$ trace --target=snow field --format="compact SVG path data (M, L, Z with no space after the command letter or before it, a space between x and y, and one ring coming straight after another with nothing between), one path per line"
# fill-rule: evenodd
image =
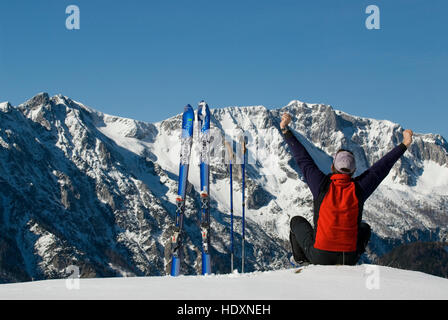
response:
M302 268L298 274L295 269L240 274L236 273L224 275L164 277L143 277L88 279L64 279L0 285L0 299L40 299L75 300L79 299L120 300L273 300L378 300L390 300L444 300L448 299L448 280L419 272L409 271L374 265L342 266L324 266L312 265Z

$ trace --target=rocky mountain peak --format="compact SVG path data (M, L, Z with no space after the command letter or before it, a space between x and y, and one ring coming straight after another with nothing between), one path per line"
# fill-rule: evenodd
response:
M33 97L22 104L19 106L32 109L42 106L48 105L50 102L50 98L48 93L44 92L40 93L39 93Z

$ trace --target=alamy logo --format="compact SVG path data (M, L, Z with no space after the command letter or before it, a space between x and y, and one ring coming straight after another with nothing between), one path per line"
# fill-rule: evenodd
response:
M70 15L66 18L66 22L65 24L67 29L70 30L79 30L80 28L80 10L78 6L74 5L68 5L66 9L66 14Z
M80 271L79 267L74 265L69 265L65 270L69 275L65 282L66 284L66 288L69 290L74 290L72 289L79 290L80 288Z
M380 10L378 6L374 5L370 5L366 8L365 12L366 14L370 14L366 19L365 24L366 28L370 30L375 29L380 29Z
M366 265L365 268L365 277L366 275L365 285L368 290L379 290L380 288L380 268L376 265Z

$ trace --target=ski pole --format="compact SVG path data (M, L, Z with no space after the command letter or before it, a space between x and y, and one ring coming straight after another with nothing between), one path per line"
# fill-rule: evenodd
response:
M244 138L244 134L242 137L242 155L243 159L242 164L242 213L242 273L244 273L245 249L245 173L246 157L245 158L246 151L246 147Z
M228 150L229 158L229 165L230 187L230 223L231 227L230 232L230 248L231 268L231 273L233 273L234 267L234 245L233 224L233 178L232 169L233 149L230 144L226 141L225 144Z

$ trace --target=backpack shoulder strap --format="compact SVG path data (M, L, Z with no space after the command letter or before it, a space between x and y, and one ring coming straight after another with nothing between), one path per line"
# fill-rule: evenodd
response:
M331 183L331 179L332 173L326 175L324 179L323 179L319 188L319 192L318 196L314 199L314 217L313 222L314 220L314 225L315 231L317 227L317 223L319 215L320 207L322 203L324 198L328 191Z

